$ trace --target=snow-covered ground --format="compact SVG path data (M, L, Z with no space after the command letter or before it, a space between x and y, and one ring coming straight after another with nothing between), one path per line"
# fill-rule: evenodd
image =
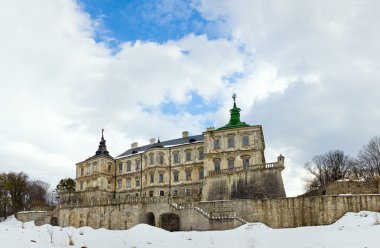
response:
M196 247L204 247L227 248L236 247L273 248L277 247L286 248L310 247L317 248L328 247L341 248L380 248L380 236L379 213L363 212L349 213L334 224L326 226L279 229L272 229L260 223L253 223L244 225L234 230L201 232L194 231L190 232L170 232L144 224L138 225L129 230L119 231L112 231L104 229L95 230L89 227L77 228L63 228L46 225L37 227L31 222L24 224L11 217L0 223L0 248L23 247L40 248L45 247L84 247L91 248L126 247L130 248L157 247L179 248ZM69 237L70 237L75 245L69 246Z

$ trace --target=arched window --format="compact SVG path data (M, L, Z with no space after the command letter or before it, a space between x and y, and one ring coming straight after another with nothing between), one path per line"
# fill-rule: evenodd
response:
M179 172L177 171L173 171L173 180L174 182L178 182L179 180Z
M227 138L227 142L228 148L234 148L235 146L235 141L234 136L230 136Z
M128 171L131 171L131 161L127 161L126 164L127 169L126 167L127 172Z
M204 148L202 147L203 148L199 148L198 151L198 158L199 160L203 160L204 158Z
M179 163L179 152L175 152L174 154L173 152L173 163Z
M161 153L159 155L159 163L162 164L164 163L164 155L165 154Z
M123 165L124 164L120 163L118 165L118 172L121 173L123 172Z
M204 179L204 169L203 168L199 168L199 179Z
M191 170L186 170L185 174L186 172L185 176L186 174L186 181L190 181L191 180L191 176L192 172Z
M220 147L220 139L219 138L215 138L214 141L214 149L219 149Z
M229 170L233 170L234 169L234 165L235 159L233 158L229 158L228 161L228 168Z
M191 161L192 159L192 151L191 150L187 150L186 149L185 154L186 161Z
M214 170L216 171L220 171L220 159L215 159L214 162Z
M242 157L243 163L243 169L246 169L244 170L248 169L249 165L249 163L250 157L246 156L247 157Z
M154 154L152 153L150 154L149 155L149 164L154 164Z

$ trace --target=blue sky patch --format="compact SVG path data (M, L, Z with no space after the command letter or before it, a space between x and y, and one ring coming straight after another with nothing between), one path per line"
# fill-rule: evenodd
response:
M128 1L116 0L104 0L100 1L88 0L79 0L85 12L90 14L91 18L100 22L100 27L96 34L95 40L105 42L111 46L114 46L121 42L141 40L163 43L169 40L177 40L191 33L197 35L206 34L210 39L219 38L217 30L218 22L211 22L202 17L194 5L190 0L160 0L144 1L132 0Z
M220 103L214 102L205 102L203 98L195 92L191 90L190 95L190 100L184 104L180 105L175 103L171 101L165 103L161 105L161 111L165 114L172 115L176 115L182 113L180 112L185 112L189 113L193 115L198 115L206 113L215 112L219 109L220 105Z

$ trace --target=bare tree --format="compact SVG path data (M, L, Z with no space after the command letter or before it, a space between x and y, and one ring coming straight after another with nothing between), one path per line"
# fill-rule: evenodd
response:
M53 243L54 229L52 226L48 226L47 229L47 231L50 237L50 242Z
M325 185L331 182L343 179L349 178L352 174L354 167L354 160L350 157L340 150L331 150L326 153L321 155L317 155L313 157L312 162L307 162L304 167L310 174L312 177L306 180L306 190L309 191Z
M26 203L28 207L46 205L48 201L48 194L49 184L40 180L34 180L32 181L28 181Z
M15 213L23 209L25 205L24 206L25 194L26 196L27 187L28 175L22 172L17 173L13 172L8 172L10 173L3 173L1 177L3 179L2 180L1 184L4 190L6 191L10 198L10 203L11 213Z
M358 172L360 176L361 177L366 180L372 180L376 177L380 177L380 137L376 136L371 139L370 140L367 145L363 146L363 147L358 153L358 158L357 162Z

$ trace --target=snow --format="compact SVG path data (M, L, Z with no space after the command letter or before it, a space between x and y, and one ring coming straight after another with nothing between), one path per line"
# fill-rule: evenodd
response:
M358 213L349 213L332 225L279 229L272 229L261 223L249 223L233 230L200 232L195 231L187 232L169 232L158 228L143 224L138 225L128 230L119 231L102 229L93 229L89 227L75 228L70 227L64 228L47 225L35 226L33 222L21 223L12 216L0 223L0 248L27 247L38 248L47 247L75 247L100 248L109 247L148 248L179 248L201 247L230 248L236 247L249 248L274 248L278 247L305 248L339 247L350 248L380 248L380 227L379 223L380 213L363 211ZM74 242L74 246L69 246L69 235ZM50 242L50 234L53 230L53 243Z

